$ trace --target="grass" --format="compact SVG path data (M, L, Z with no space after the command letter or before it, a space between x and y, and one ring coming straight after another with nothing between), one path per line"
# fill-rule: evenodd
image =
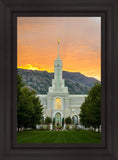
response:
M17 134L17 143L100 143L101 141L101 134L96 132L90 131L40 131L34 130L36 131L24 131Z

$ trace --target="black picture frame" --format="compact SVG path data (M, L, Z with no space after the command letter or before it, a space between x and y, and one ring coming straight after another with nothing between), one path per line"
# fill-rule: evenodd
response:
M84 160L92 159L101 160L118 160L118 129L117 125L118 119L118 102L117 98L118 84L118 29L118 0L67 0L69 1L63 0L12 0L1 0L0 3L0 160L39 160L37 159L45 160L59 160L67 160L75 159ZM16 144L16 115L17 103L16 99L17 95L16 90L17 60L17 26L16 17L18 16L101 16L102 20L101 47L102 57L101 61L102 65L101 77L102 91L102 116L101 120L102 122L102 142L99 144Z

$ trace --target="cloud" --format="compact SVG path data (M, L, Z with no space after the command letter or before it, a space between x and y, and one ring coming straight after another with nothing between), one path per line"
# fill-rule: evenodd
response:
M19 66L30 64L37 68L38 63L39 66L48 70L54 70L54 61L57 56L57 39L60 38L60 56L63 61L63 68L68 70L82 72L88 75L93 76L93 72L96 77L100 76L100 72L101 66L100 67L101 55L101 21L100 17L18 17L18 37L17 41L18 47L18 57L17 61Z

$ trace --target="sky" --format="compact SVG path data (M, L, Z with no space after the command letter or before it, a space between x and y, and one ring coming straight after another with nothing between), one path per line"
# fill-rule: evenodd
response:
M59 48L60 59L62 59L63 67L63 71L75 72L79 72L89 77L93 77L101 81L101 17L18 17L17 20L17 67L20 68L36 70L43 71L54 72L54 61L57 57L58 49L57 39L60 39Z

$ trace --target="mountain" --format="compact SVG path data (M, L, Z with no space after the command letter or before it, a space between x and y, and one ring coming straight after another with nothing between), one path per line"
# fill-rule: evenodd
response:
M17 69L17 73L21 75L24 82L30 89L32 89L36 90L37 94L47 94L48 90L48 89L52 84L52 80L54 77L54 73L50 73L46 71L37 71L22 69ZM71 72L63 71L63 77L65 80L65 86L67 86L70 94L87 94L89 90L93 85L94 87L94 83L98 82L100 83L99 81L94 78L90 77L88 77L78 72Z

